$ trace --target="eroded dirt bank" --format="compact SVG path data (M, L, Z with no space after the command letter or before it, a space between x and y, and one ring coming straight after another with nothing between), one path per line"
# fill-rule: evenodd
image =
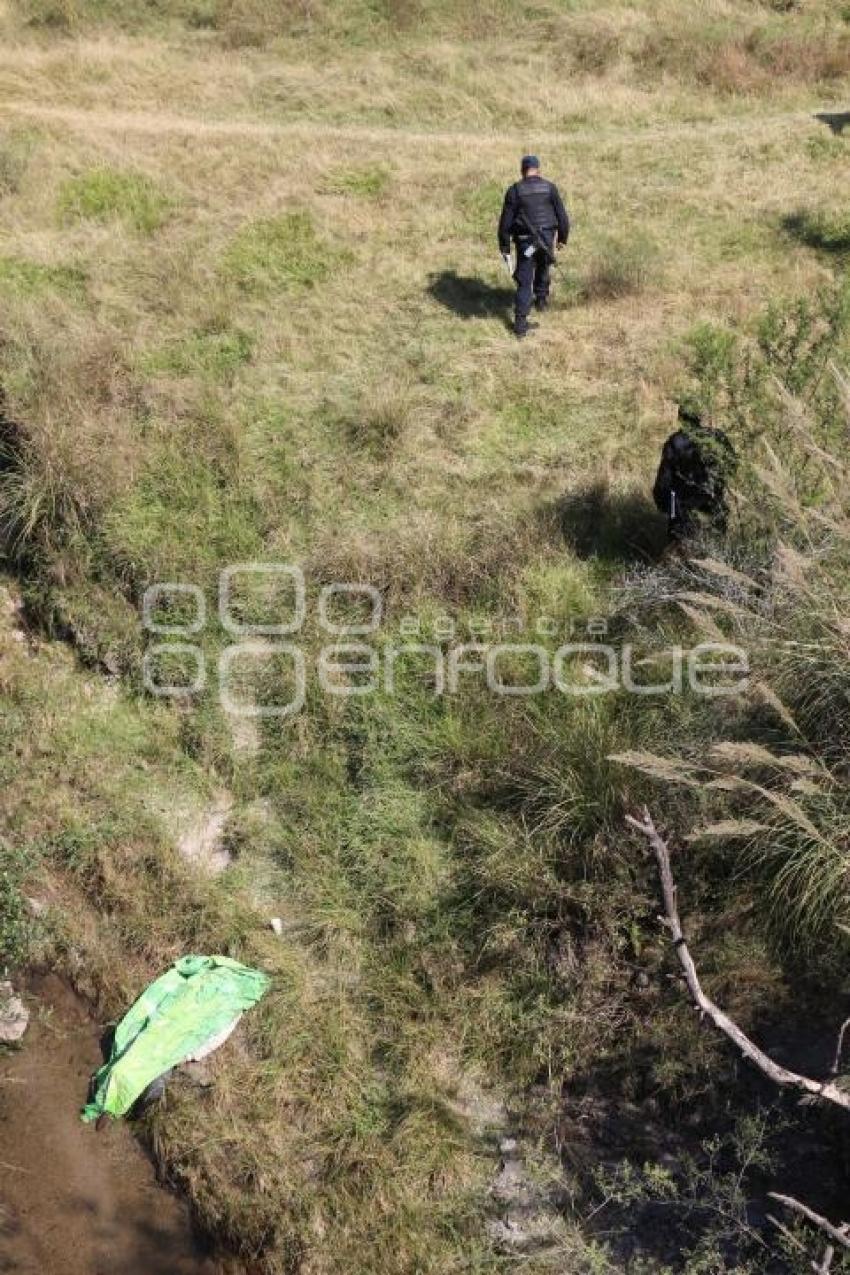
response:
M99 1033L78 998L55 974L31 979L27 1000L32 1012L31 1024L20 1049L0 1057L0 1272L26 1275L222 1275L223 1266L205 1251L192 1231L188 1210L178 1197L158 1185L153 1167L125 1124L112 1124L101 1134L78 1120L90 1073L100 1060Z

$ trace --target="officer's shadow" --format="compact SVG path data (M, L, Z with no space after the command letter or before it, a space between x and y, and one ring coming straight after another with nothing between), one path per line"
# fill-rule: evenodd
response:
M508 321L508 313L515 295L513 287L506 285L495 286L475 277L462 276L453 271L447 270L431 275L427 291L434 299L460 317L466 319L499 316Z
M667 543L666 519L658 513L645 491L637 486L621 490L612 489L604 478L590 480L556 500L543 506L539 512L553 539L559 537L579 559L594 559L624 568L636 562L656 561L661 555Z
M828 126L830 131L838 136L842 135L845 129L850 128L850 111L844 111L840 112L821 112L816 114L814 118Z

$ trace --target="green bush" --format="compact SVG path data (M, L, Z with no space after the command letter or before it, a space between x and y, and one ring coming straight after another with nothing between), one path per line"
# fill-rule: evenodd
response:
M60 189L58 202L60 217L64 224L88 220L104 222L120 220L141 234L150 235L160 228L167 219L173 206L170 198L157 188L152 179L145 174L100 167L67 180Z

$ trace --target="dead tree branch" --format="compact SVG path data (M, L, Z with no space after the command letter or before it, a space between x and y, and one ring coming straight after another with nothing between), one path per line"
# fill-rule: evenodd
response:
M644 808L642 819L627 816L627 822L645 836L655 856L659 874L665 915L661 920L669 932L691 996L696 1005L762 1073L780 1087L790 1088L831 1103L845 1110L850 1110L850 1095L832 1081L817 1081L784 1068L769 1058L704 992L684 936L678 911L676 886L673 877L668 846L657 830L648 809ZM844 1238L840 1241L850 1247Z
M843 1224L836 1226L827 1219L817 1214L806 1205L792 1197L776 1193L770 1192L768 1196L812 1224L828 1236L833 1245L836 1244L850 1251L850 1237L848 1237L849 1224Z
M835 1254L835 1249L833 1245L827 1245L820 1263L812 1263L817 1275L829 1275Z
M844 1045L845 1035L850 1024L850 1017L844 1021L839 1032L834 1059L831 1071L833 1077L839 1073L842 1057Z

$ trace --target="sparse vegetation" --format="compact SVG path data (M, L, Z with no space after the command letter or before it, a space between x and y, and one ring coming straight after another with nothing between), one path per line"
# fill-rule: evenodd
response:
M0 961L23 962L32 935L22 892L50 898L38 946L110 1018L167 962L189 949L219 949L267 968L275 988L216 1064L206 1095L178 1081L145 1128L158 1161L214 1236L269 1275L523 1271L689 1271L809 1269L767 1229L764 1190L787 1182L828 1212L846 1189L838 1126L776 1102L671 988L652 875L622 817L648 796L681 853L677 870L710 988L768 1048L799 1048L791 1022L806 1018L825 1057L846 1009L846 677L848 293L844 213L834 202L846 169L846 140L814 117L850 65L847 24L833 4L540 4L522 18L501 0L265 4L265 0L24 0L0 9L3 105L22 126L0 139L0 539L35 642L0 627ZM667 676L667 646L720 637L746 645L753 669L741 700L594 692L587 651L564 659L580 694L487 695L471 656L455 694L437 695L436 658L458 642L581 643L604 625L615 650L637 643L639 683ZM218 659L232 641L218 615L220 569L251 561L304 567L306 702L298 715L235 723L218 704ZM648 499L657 452L684 394L728 429L742 457L730 537L661 561L664 526ZM512 287L495 252L495 218L524 144L536 147L565 192L575 225L541 329L518 351L506 328ZM147 585L194 584L204 593L203 689L168 702L144 692L139 604ZM348 698L319 689L321 587L351 581L376 585L384 614L373 643L381 689ZM176 824L226 788L229 869L209 880L180 858ZM291 694L292 659L262 652L240 672L239 694ZM501 1141L514 1137L533 1180L526 1211L496 1191ZM264 580L232 595L232 617L275 623L293 604ZM192 680L199 661L186 653L159 662L161 677ZM533 682L535 661L513 650L501 674ZM540 1246L512 1241L537 1209L545 1218ZM382 683L395 644L420 645L397 660L393 692ZM159 613L172 625L194 613L183 595ZM337 598L336 620L364 618Z

